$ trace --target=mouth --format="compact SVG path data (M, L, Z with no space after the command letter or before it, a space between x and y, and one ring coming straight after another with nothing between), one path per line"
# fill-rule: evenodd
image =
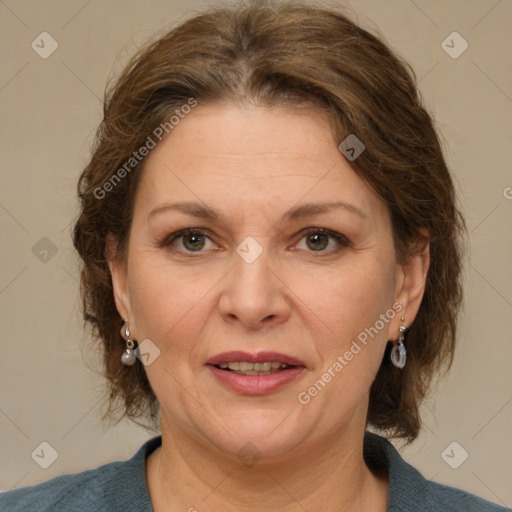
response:
M253 363L243 361L239 362L224 363L217 365L212 365L219 369L242 375L256 375L260 376L269 375L290 369L295 367L295 365L288 365L284 363L275 362Z
M206 365L220 384L225 388L238 394L255 396L267 395L281 389L299 379L306 373L306 365L299 359L285 354L274 352L266 352L250 353L238 351L220 353L209 359Z
M215 356L208 360L207 365L211 365L220 370L240 375L251 376L264 376L287 371L298 368L306 368L303 362L294 357L274 352L260 352L256 354L252 354L245 352L226 352Z

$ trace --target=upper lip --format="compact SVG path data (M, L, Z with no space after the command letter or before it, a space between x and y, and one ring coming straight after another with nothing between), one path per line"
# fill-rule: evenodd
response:
M291 366L305 366L304 362L295 357L281 353L268 351L264 351L256 353L250 353L242 351L232 351L220 353L214 356L209 359L206 364L212 365L216 365L224 363L235 362L264 363L262 362L278 362L290 365Z

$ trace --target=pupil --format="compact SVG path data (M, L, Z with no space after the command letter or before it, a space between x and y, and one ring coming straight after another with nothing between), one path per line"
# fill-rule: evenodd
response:
M196 234L192 235L189 235L184 238L186 248L192 248L192 250L197 250L198 248L201 249L204 245L204 241L201 241L200 238L203 235ZM186 243L190 240L194 240L196 241L191 243L193 244Z
M323 234L314 234L309 237L309 241L315 240L314 244L312 245L313 249L318 249L319 247L322 249L326 247L326 243L322 244L321 237L325 238L324 239L324 243L327 236ZM320 241L320 244L317 243Z

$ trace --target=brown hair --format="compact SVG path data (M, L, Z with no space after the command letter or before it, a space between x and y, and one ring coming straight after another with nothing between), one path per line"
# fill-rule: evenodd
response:
M430 263L425 292L418 314L406 336L407 364L401 371L389 363L390 343L371 389L367 422L391 435L412 441L420 431L419 406L439 369L451 367L455 343L457 314L462 300L460 235L465 231L464 221L456 206L454 188L432 120L419 95L414 71L377 38L338 11L299 3L256 2L210 10L190 19L149 44L135 55L105 96L104 116L97 133L92 157L77 185L82 210L74 228L74 244L82 259L81 288L85 321L90 323L103 351L105 372L109 385L108 415L151 418L154 426L159 406L141 363L128 368L119 361L125 344L120 335L121 320L115 306L111 278L105 254L106 236L111 233L118 243L118 259L125 259L135 194L144 162L125 165L161 124L168 123L169 117L192 99L202 104L221 101L250 102L266 106L297 105L311 102L328 111L338 141L354 133L367 148L352 164L354 171L383 199L391 214L397 260L404 263L418 248L419 231L425 229L430 239ZM124 165L125 172L114 184L112 178Z

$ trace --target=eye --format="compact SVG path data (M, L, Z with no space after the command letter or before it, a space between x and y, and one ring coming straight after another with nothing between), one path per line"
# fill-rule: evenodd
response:
M348 247L350 243L348 239L340 233L323 228L310 228L302 232L303 236L300 240L305 239L306 247L307 252L324 252L329 253L334 252L344 247ZM205 231L199 228L188 228L172 234L162 243L162 247L172 247L179 252L184 252L188 254L206 252L203 250L207 245L208 240L216 248L220 247L213 243ZM335 246L329 250L325 250L330 246L330 240L335 240Z
M303 236L308 250L315 252L332 252L340 249L340 248L349 246L349 240L343 235L334 231L328 230L324 228L311 228L303 232L306 236ZM337 246L327 251L324 250L329 246L330 239L334 239Z
M173 233L171 236L164 241L163 246L174 246L179 245L178 250L184 249L187 253L196 252L205 252L201 250L206 246L206 240L210 240L203 230L196 228L190 228ZM181 238L181 243L177 245L177 243Z

